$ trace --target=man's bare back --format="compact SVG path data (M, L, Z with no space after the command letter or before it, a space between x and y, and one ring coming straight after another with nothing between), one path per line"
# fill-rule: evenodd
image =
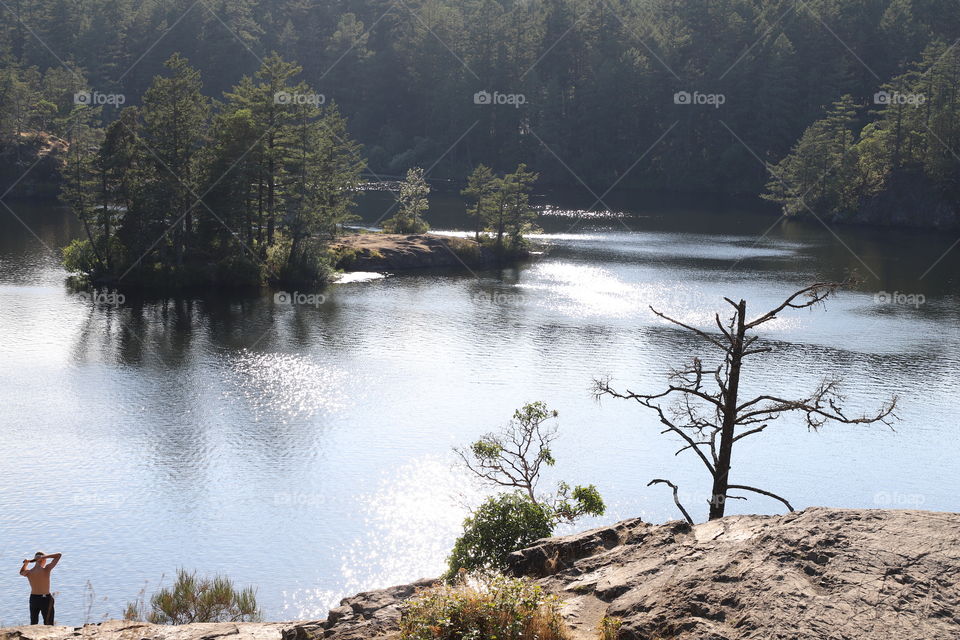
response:
M31 594L40 595L45 595L50 593L50 575L53 565L43 566L36 565L31 569L27 570L24 574L28 579L31 589Z
M50 575L52 570L59 562L61 554L57 553L46 555L38 551L33 560L24 560L20 571L20 575L27 577L31 587L30 604L30 610L31 624L37 624L41 614L46 625L54 625L54 600L50 590ZM32 569L27 568L32 561L36 563ZM45 561L52 560L49 565Z

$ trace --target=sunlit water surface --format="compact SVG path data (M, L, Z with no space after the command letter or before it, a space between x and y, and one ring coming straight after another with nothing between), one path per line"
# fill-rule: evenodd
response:
M706 516L707 478L692 455L673 456L678 443L659 434L656 419L632 403L591 399L591 380L608 375L634 390L658 390L667 371L695 353L710 358L697 342L649 313L651 304L687 323L709 325L724 296L748 299L754 311L771 307L797 286L858 271L863 282L819 310L787 313L764 333L775 354L750 361L745 388L796 395L812 389L824 377L842 376L853 408L870 408L899 393L901 420L893 431L880 427L834 426L809 434L799 420L787 418L735 450L736 479L784 494L798 507L816 505L960 510L960 439L955 438L959 345L958 248L921 277L955 240L946 235L773 223L776 218L735 208L645 207L626 199L625 215L605 220L559 215L543 218L546 255L518 269L495 272L348 278L326 290L318 306L277 304L272 292L243 297L216 291L202 297L96 305L68 290L54 252L79 233L69 214L53 207L13 206L29 230L5 211L0 216L0 400L2 404L0 504L0 625L26 621L27 584L13 569L37 549L65 553L54 579L60 621L71 625L119 615L127 602L168 582L178 566L228 574L240 584L254 584L268 619L318 618L344 594L438 574L467 509L483 495L453 464L451 449L503 424L525 402L542 399L560 412L556 467L547 479L596 484L609 504L607 515L582 527L639 515L655 523L678 517L668 490L645 485L653 477L673 478L697 518ZM468 226L450 199L438 198L431 213L440 227ZM776 501L731 502L731 513L781 512ZM880 292L924 295L921 305L884 303ZM364 209L369 224L383 201L371 196ZM557 210L578 211L576 201Z

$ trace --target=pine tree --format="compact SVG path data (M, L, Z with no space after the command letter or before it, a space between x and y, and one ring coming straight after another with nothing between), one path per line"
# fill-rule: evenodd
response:
M172 233L172 248L177 266L181 266L191 247L197 201L196 197L201 175L197 161L199 149L204 139L210 112L209 101L201 92L202 85L199 72L190 66L187 60L175 53L166 63L170 75L157 77L144 96L142 110L143 124L142 139L153 165L153 178L156 183L155 198L156 208L154 213Z
M405 179L400 185L398 197L398 212L391 218L384 222L383 228L387 233L408 234L417 234L426 233L429 229L429 224L423 219L422 215L428 207L428 195L431 189L424 178L424 172L422 168L416 167L408 170Z

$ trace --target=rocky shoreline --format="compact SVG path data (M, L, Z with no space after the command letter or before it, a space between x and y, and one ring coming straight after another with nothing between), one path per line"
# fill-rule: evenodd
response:
M681 638L685 640L844 640L919 640L960 637L960 514L917 511L812 508L780 516L734 516L692 526L680 521L655 526L635 519L569 536L547 539L510 557L513 574L531 578L564 600L563 614L573 630L572 640L597 639L596 628L602 616L613 616L622 619L621 640ZM0 640L67 640L80 637L101 640L211 640L228 635L233 640L341 640L396 639L403 601L437 581L425 580L345 598L324 620L277 623L228 623L163 626L117 621L79 627L13 627L0 629Z
M495 252L472 239L434 234L415 234L411 235L372 233L362 233L338 238L330 247L335 259L335 267L347 271L388 271L422 269L460 269L485 268L497 265L499 261Z

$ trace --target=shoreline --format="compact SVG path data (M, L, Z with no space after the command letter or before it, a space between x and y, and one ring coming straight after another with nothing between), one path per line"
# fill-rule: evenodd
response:
M960 513L915 510L812 507L780 515L736 515L691 525L682 520L653 525L636 518L566 536L542 539L525 549L510 554L508 574L528 579L564 601L563 613L573 640L597 640L597 623L607 615L622 620L621 638L681 637L693 640L740 640L778 636L787 629L794 640L824 640L823 628L832 628L840 637L876 640L951 637L960 627L960 619L954 613L960 605L960 561L954 552L960 543ZM74 638L105 640L210 640L228 636L234 640L397 640L404 601L439 582L431 579L361 593L344 599L322 620L164 625L115 620L80 626L24 626L0 628L0 640L70 640Z
M330 250L334 257L334 267L345 272L370 272L439 269L459 269L486 268L509 265L529 257L530 253L525 251L509 255L498 255L495 251L471 238L432 233L403 235L371 232L341 236L330 244Z

